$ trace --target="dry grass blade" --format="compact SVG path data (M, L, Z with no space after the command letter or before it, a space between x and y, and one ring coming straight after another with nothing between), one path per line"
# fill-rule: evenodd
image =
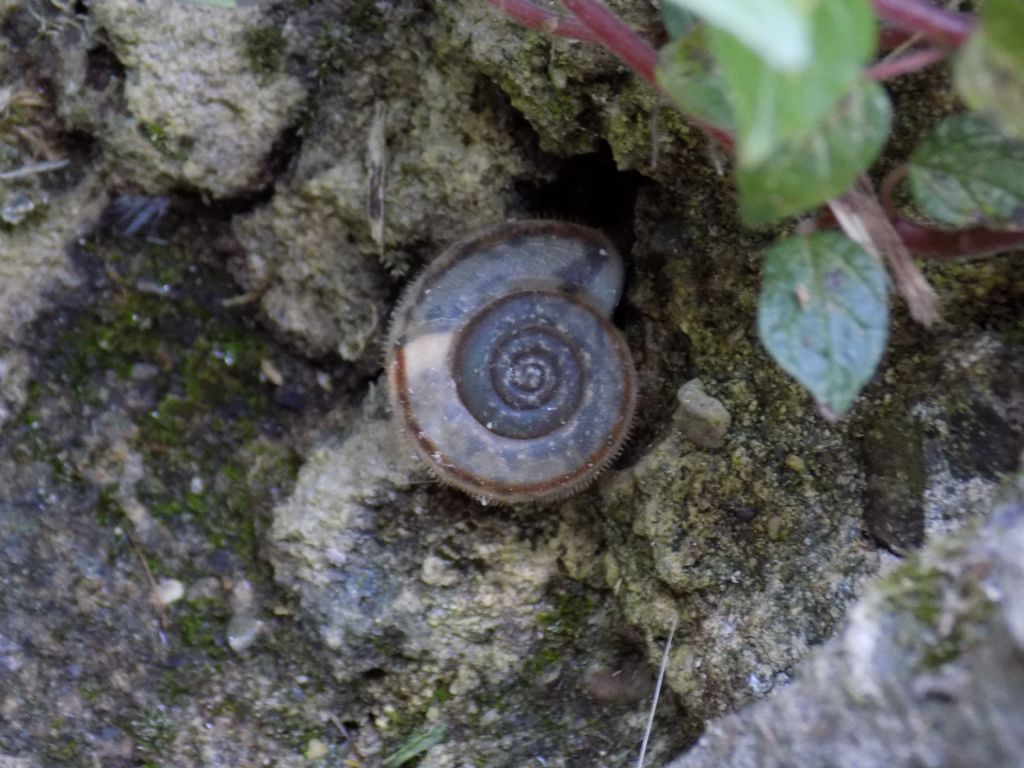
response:
M937 294L914 262L909 250L890 220L866 178L862 175L847 192L829 203L830 208L845 234L887 265L898 291L907 303L912 317L927 328L939 319Z
M644 761L652 729L666 669L677 623L674 618L665 644L652 702L638 759L637 768L643 768Z

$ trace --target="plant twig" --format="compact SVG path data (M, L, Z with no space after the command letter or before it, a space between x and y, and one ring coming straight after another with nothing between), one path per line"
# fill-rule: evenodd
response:
M371 236L378 247L379 254L384 255L385 239L385 212L386 192L385 175L387 160L386 131L387 108L384 101L376 101L374 115L367 142L368 189L367 214Z
M47 161L32 164L10 171L0 173L0 180L6 181L61 169L68 165L69 161L66 159Z
M644 761L650 737L659 700L674 635L677 625L677 619L673 618L669 634L665 644L652 702L638 759L637 768L643 768Z
M872 0L875 10L879 17L909 32L918 33L934 43L956 49L969 38L976 26L976 20L970 15L947 10L934 6L923 0Z
M151 599L157 610L161 627L164 632L168 631L171 625L164 607L159 598L159 594L158 587L147 560L140 546L133 535L125 528L124 532L132 547L136 553L141 563L149 584L151 592Z
M879 81L888 79L924 69L943 60L948 55L946 51L936 48L925 48L879 62L866 69L864 73L867 78Z
M543 31L556 36L592 42L598 42L599 38L583 23L575 19L566 19L556 15L534 4L528 0L488 0L492 6L508 17L529 28Z
M656 84L655 69L657 54L653 47L633 31L617 16L597 0L563 0L563 5L596 35L599 41L636 73L651 84Z
M866 177L861 175L847 192L829 202L829 206L844 233L886 264L900 294L906 301L912 317L924 326L931 326L939 318L937 295L913 260L906 244L890 220Z

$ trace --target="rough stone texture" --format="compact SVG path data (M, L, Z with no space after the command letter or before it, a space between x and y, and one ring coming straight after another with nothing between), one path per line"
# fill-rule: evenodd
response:
M669 768L700 768L727 765L737 768L800 768L824 765L863 768L898 766L1014 766L1024 764L1024 635L1020 619L1024 613L1024 477L1019 476L1003 500L996 506L983 529L937 540L872 587L855 606L842 633L806 661L793 684L771 698L714 722L694 748L671 764Z
M560 556L573 550L591 553L595 543L573 523L497 508L485 509L455 493L440 497L400 443L373 393L361 413L351 418L349 433L318 448L304 465L291 498L275 510L271 553L277 579L299 593L304 614L317 628L330 653L331 666L340 684L351 685L370 676L380 717L374 723L386 738L408 731L408 713L419 711L427 726L445 724L451 730L471 729L473 736L456 743L449 739L427 752L423 766L461 765L468 761L511 765L540 755L553 765L565 765L568 758L592 758L591 764L614 765L625 759L638 741L652 679L650 669L635 659L627 663L611 654L620 641L616 612L593 591L569 586L559 568ZM679 736L670 731L655 741L653 755L662 754ZM551 728L522 739L522 732L545 720ZM575 643L572 657L562 658L567 640ZM621 682L614 678L624 669L631 670ZM593 721L605 723L598 738ZM557 709L550 709L551 695L557 695Z
M247 52L247 32L267 23L260 8L223 8L180 0L96 0L89 6L96 29L124 68L124 75L89 60L83 46L67 52L61 101L63 115L78 128L94 133L102 144L114 184L158 195L181 187L215 198L250 193L270 182L268 155L285 130L295 125L307 91L298 79L279 71L261 71Z
M1015 347L1000 333L986 333L984 316L957 314L969 289L951 276L944 296L960 325L922 342L917 329L897 324L889 367L850 421L834 426L821 420L804 391L780 372L760 347L753 325L762 250L768 240L741 231L729 192L690 131L667 116L658 139L664 165L652 172L646 96L601 52L495 22L489 9L477 4L448 4L438 10L451 31L440 51L446 61L466 57L504 90L540 134L541 147L577 153L600 145L580 124L598 129L620 168L640 168L667 183L641 190L633 219L632 280L627 298L626 330L639 360L641 400L637 437L618 470L584 497L563 505L557 513L597 522L541 578L552 581L559 570L585 584L607 586L655 662L672 621L679 627L666 681L687 708L681 735L694 734L703 720L788 682L797 662L839 624L864 579L879 569L879 553L863 535L866 508L893 531L900 513L924 530L926 518L956 527L986 506L999 472L965 470L950 484L948 467L979 432L965 426L957 439L941 426L963 410L966 380L981 413L993 412L1002 455L1022 438L1015 412L1019 386L1000 383L998 360L1013 360ZM350 541L361 520L374 563L388 563L388 573L418 573L417 597L460 588L444 562L379 527L400 512L362 499L391 498L407 481L392 475L396 465L377 452L368 454L388 471L353 479L342 457L367 453L366 425L355 427L349 448L335 447L308 467L299 488L330 487L338 507L325 513L319 493L279 507L275 561L280 577L302 595L302 604L340 653L335 671L345 680L368 663L385 669L387 658L449 659L453 651L439 634L433 640L400 598L400 585L369 579L375 591L361 603L374 608L382 626L342 619L360 606L334 582L360 583L337 575L372 571L365 559L334 564L324 557L324 541ZM702 447L682 438L686 412L673 397L680 383L695 376L733 418L720 447ZM920 483L905 494L906 512L881 493L861 435L882 431L904 448L903 463L885 461L889 488L918 466ZM410 522L449 513L451 491L393 497ZM420 676L407 670L386 685L388 692L430 689L446 676L444 663ZM532 532L546 546L564 546L564 527ZM371 639L383 626L397 629L402 641L391 649ZM901 441L904 426L924 418L921 443ZM997 291L1015 292L1005 271L990 279ZM524 535L514 515L501 530L513 540ZM300 166L317 167L316 154L304 151ZM1007 315L997 306L993 316L1005 327ZM400 244L404 229L399 225L391 233ZM438 229L421 220L433 240ZM535 600L532 581L521 586ZM297 523L311 509L313 522Z
M374 255L362 252L351 242L350 231L337 212L340 198L319 179L303 187L298 194L280 191L267 206L235 222L234 232L245 252L245 269L239 273L241 283L254 295L258 295L261 310L272 328L314 356L336 353L346 360L376 362L380 359L380 337L386 322L382 315L383 300L387 293L387 280Z
M273 410L272 394L258 377L260 355L276 359L293 387L314 377L254 335L240 333L239 318L209 311L237 288L196 249L202 240L194 231L157 247L138 239L90 237L75 256L79 288L61 292L62 305L21 330L25 341L17 353L29 357L33 376L21 409L0 430L0 764L18 767L175 765L181 768L273 764L289 768L308 765L302 753L314 735L329 747L324 763L337 764L353 754L357 727L366 721L331 683L254 550L256 532L276 486L288 480L289 448L280 444L287 409ZM242 659L231 644L235 620L247 615L264 626ZM180 580L186 595L166 606L158 603L159 580ZM327 712L352 724L351 740L327 716ZM153 283L170 287L156 296L134 288ZM373 728L363 727L358 738L369 740Z
M1011 335L992 333L969 303L978 275L961 266L940 274L951 325L927 337L903 319L897 322L886 366L847 422L831 426L815 413L809 397L770 361L757 340L753 325L760 257L756 238L732 231L709 234L702 222L709 209L679 209L657 192L638 201L633 283L626 301L638 308L647 326L683 330L685 344L647 332L639 346L641 389L639 433L647 445L629 457L631 465L598 487L606 551L605 576L628 617L646 638L649 660L656 660L673 619L679 628L666 679L690 712L707 718L760 695L788 679L800 657L831 634L864 579L879 567L878 553L863 537L865 508L872 503L891 518L916 514L919 527L933 532L960 526L987 510L1002 475L1023 447L1021 350ZM681 375L699 375L707 392L721 400L733 418L723 448L706 450L680 438L685 409L656 384ZM872 464L863 464L863 432L887 430L904 455L903 465L891 454L884 460L888 474L918 472L917 494L907 508L893 507L871 495ZM1017 295L1008 259L984 266L994 302L986 322L1013 329L1013 312L1003 312L1004 292ZM681 363L666 356L675 346L688 352Z
M43 215L8 231L0 231L0 345L19 338L25 325L32 321L47 304L46 294L71 287L76 283L68 255L71 242L94 225L105 205L106 193L94 171L89 169L77 184L53 195Z
M37 316L78 283L78 277L72 269L69 253L73 241L93 227L105 205L107 195L92 165L87 163L83 169L75 169L68 177L42 184L31 180L29 187L41 204L30 218L14 226L0 229L0 428L21 409L27 398L32 362L29 352L19 346L32 343L26 336L26 329ZM16 154L15 164L30 162L25 154Z
M15 220L0 258L3 323L24 335L48 286L70 284L64 249L107 191L199 192L187 199L141 201L166 216L156 238L106 232L84 252L78 306L38 320L20 346L0 352L6 422L0 436L0 755L28 764L299 765L381 761L428 732L435 738L419 765L623 765L636 756L655 662L670 625L678 626L650 762L680 751L711 717L790 680L802 656L833 632L865 581L890 555L981 514L1019 454L1024 432L1019 314L1022 287L1013 256L930 269L948 321L928 334L911 325L899 306L884 366L846 422L830 426L761 349L753 329L762 252L772 236L742 230L729 181L695 129L664 107L653 131L656 97L603 51L515 27L477 0L442 3L260 3L235 12L187 2L0 0L0 73L13 77L43 144L34 147L0 118L3 170L19 167L51 144L104 170L99 186L30 184L0 198ZM471 230L514 214L551 214L605 227L628 256L628 292L619 317L639 367L640 408L633 440L611 474L581 497L541 509L496 509L431 483L394 445L371 384L396 276ZM730 428L699 444L685 438L679 385L699 377L704 393L731 415ZM375 241L368 212L368 142L381 113L387 141L383 246ZM186 588L161 629L143 563ZM948 110L950 98L894 86L910 101L897 120ZM280 59L253 63L251 30L280 29ZM653 4L612 3L653 41L659 33ZM250 307L297 352L321 356L315 367L276 344L251 321ZM56 94L60 118L79 133L61 145L53 111L36 93ZM294 448L306 460L295 491L288 495ZM225 257L243 290L218 284ZM894 146L910 147L913 130L900 123ZM1010 607L1007 619L1019 637L1021 612ZM604 199L597 215L577 198Z
M515 183L548 175L529 148L516 140L511 112L480 75L460 62L429 54L445 30L413 4L391 8L386 19L360 25L349 14L327 37L323 31L338 19L315 20L297 34L299 48L321 51L319 66L339 70L315 93L315 113L294 168L268 205L235 221L235 231L246 253L236 273L243 285L260 296L260 306L268 322L313 355L338 352L345 360L379 363L387 310L384 303L388 288L381 264L396 272L404 272L418 259L435 255L444 246L473 229L505 219L517 201ZM383 243L374 243L368 212L369 187L368 144L375 114L384 120L387 149Z
M683 437L701 447L709 449L722 448L731 422L731 416L721 401L708 395L699 379L694 379L682 386L677 393L677 398L681 407L679 414L680 418L679 429Z
M539 136L542 149L560 154L577 154L596 150L607 140L620 170L638 169L654 177L672 177L671 170L685 155L703 143L700 132L680 119L672 110L662 110L658 133L651 131L650 114L658 99L645 84L626 72L609 53L596 46L551 37L533 30L526 30L498 14L490 4L460 0L439 6L438 11L450 26L449 42L507 94L513 106L524 115ZM609 5L636 30L650 40L662 34L656 7L646 3L614 2ZM653 146L657 144L661 170L652 167Z

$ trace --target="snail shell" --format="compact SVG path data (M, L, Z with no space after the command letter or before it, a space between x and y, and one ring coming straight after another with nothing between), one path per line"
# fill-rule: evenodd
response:
M567 496L588 484L618 455L634 414L636 385L633 362L623 336L608 320L622 292L623 264L615 248L603 233L567 222L532 220L503 224L470 236L447 249L410 285L396 311L387 347L389 394L394 419L438 477L482 499L508 503L548 500Z

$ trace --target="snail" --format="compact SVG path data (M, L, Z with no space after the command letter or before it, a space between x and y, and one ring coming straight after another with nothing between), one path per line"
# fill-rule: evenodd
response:
M387 345L387 375L391 410L399 428L439 478L482 500L511 504L559 499L584 488L619 454L635 411L636 388L634 365L625 340L609 318L622 292L623 263L613 244L600 232L577 224L545 219L505 223L479 232L449 247L408 287L395 312Z

